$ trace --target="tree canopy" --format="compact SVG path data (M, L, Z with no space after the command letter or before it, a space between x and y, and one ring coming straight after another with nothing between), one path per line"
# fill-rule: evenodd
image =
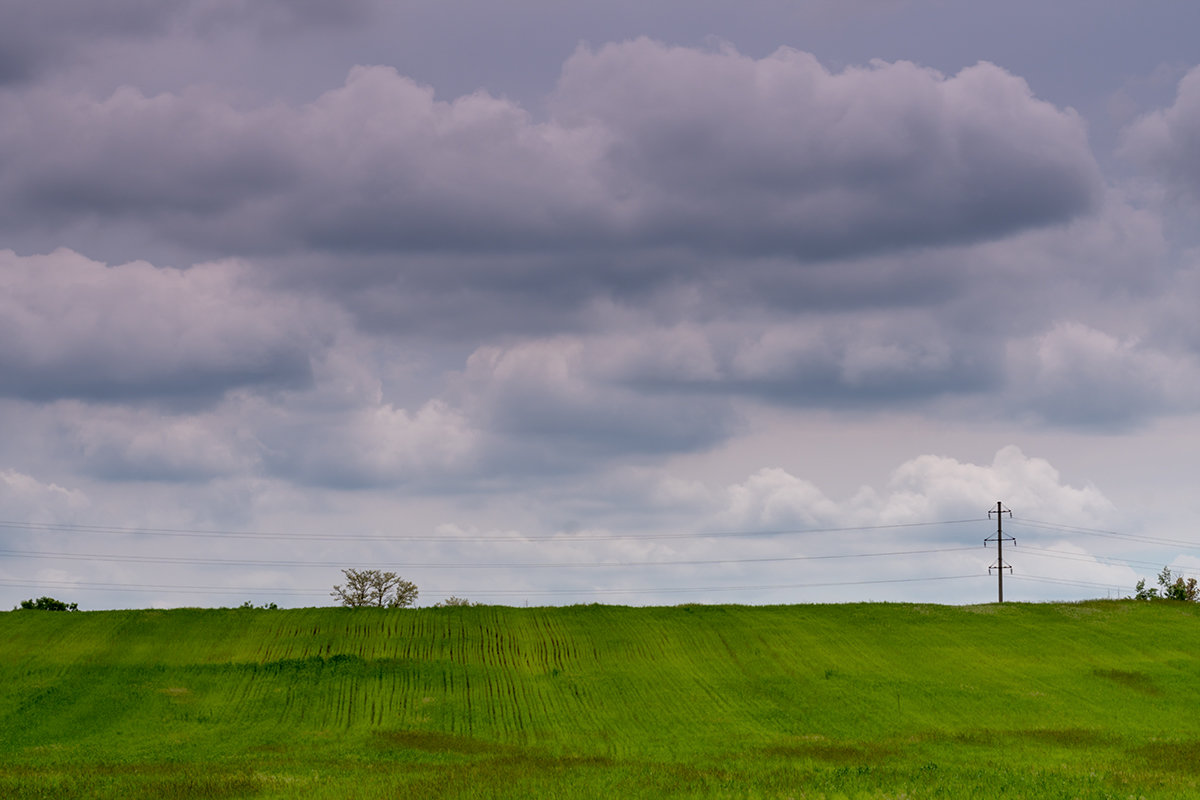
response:
M1195 577L1185 579L1181 576L1174 576L1168 566L1164 568L1156 578L1160 588L1146 588L1145 579L1139 580L1136 586L1135 600L1171 599L1189 602L1195 602L1200 601L1200 588Z
M415 584L400 577L395 573L372 569L358 570L350 568L342 570L346 580L345 584L334 586L331 596L347 607L385 607L394 608L411 606L417 599L418 589Z
M74 612L78 610L78 603L66 603L44 595L36 600L30 599L25 600L20 603L20 609L29 610L39 610L62 611Z

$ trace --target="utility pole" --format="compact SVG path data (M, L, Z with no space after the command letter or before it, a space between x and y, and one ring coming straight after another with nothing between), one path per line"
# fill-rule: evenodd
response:
M1003 557L1003 541L1008 540L1013 542L1015 547L1016 540L1012 537L1003 535L1002 520L1005 513L1012 517L1011 511L1003 507L1002 503L998 501L995 509L988 511L989 519L995 513L997 522L997 530L994 537L989 537L984 540L986 548L988 542L996 541L998 549L998 556L995 564L989 567L989 576L994 568L997 572L998 580L998 603L1004 603L1003 584L1004 569L1012 570L1012 566L1005 564Z

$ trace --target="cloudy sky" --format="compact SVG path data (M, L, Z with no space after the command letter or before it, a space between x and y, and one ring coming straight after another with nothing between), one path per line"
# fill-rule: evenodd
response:
M1006 600L1116 597L1164 567L1200 573L1200 223L1200 7L1169 0L970 3L953 0L745 0L741 2L482 0L0 0L0 609L45 594L97 608L263 603L325 605L343 567L392 569L419 584L423 606L451 595L507 604L896 601L976 603L996 598L992 508L1005 504Z

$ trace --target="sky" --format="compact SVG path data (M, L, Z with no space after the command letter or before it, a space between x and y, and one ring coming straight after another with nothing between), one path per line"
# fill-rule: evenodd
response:
M90 608L328 604L344 568L391 570L419 585L419 606L453 597L508 605L994 601L999 591L995 537L1002 534L1005 600L1042 601L1125 596L1168 565L1176 575L1200 575L1200 314L1200 7L1171 0L972 3L949 0L614 0L604 3L461 0L0 0L0 610L45 594Z

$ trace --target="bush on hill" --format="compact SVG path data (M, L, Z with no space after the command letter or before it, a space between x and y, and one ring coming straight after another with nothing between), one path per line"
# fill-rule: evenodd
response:
M477 604L465 598L461 598L453 595L435 604L434 607L463 607L477 605Z
M39 610L62 611L74 612L78 610L78 603L68 603L44 596L36 600L30 599L25 600L20 603L20 609L29 610Z
M1195 577L1186 580L1181 576L1174 576L1168 566L1164 568L1156 578L1160 588L1147 588L1145 579L1140 579L1136 585L1135 599L1141 600L1168 599L1190 602L1200 601L1200 587Z

